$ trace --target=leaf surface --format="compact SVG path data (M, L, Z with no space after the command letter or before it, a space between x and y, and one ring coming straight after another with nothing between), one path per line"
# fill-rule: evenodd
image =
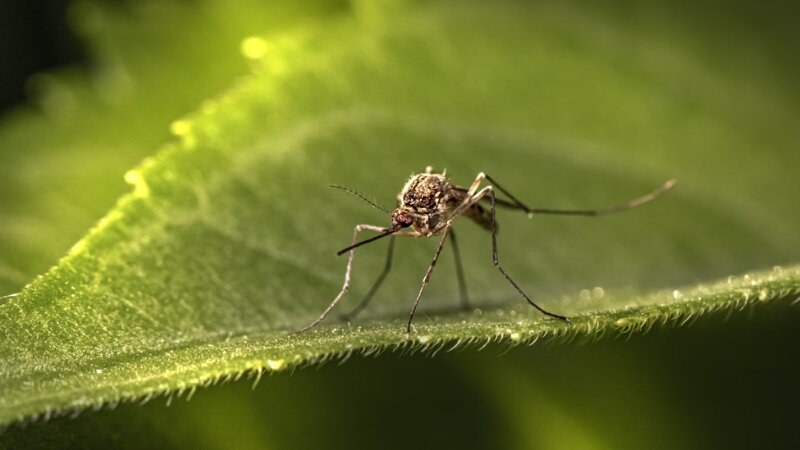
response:
M0 418L1 422L124 400L185 391L219 380L393 347L434 349L503 339L518 344L550 336L575 337L644 330L658 323L685 321L707 311L742 308L752 303L793 301L800 289L797 258L799 217L791 196L798 184L787 172L798 162L792 130L798 107L751 74L734 76L703 60L699 49L671 42L669 33L639 35L637 30L597 23L581 11L513 3L374 4L366 2L334 21L295 27L275 37L250 39L244 53L254 59L251 75L170 128L177 138L125 178L134 187L54 269L0 306ZM503 267L545 308L574 318L571 325L544 319L520 300L491 264L490 235L463 220L457 226L475 311L459 313L451 256L444 255L424 299L411 340L404 333L404 321L436 242L400 240L392 273L365 317L346 325L332 317L317 329L300 335L287 333L317 317L340 288L345 261L333 254L347 244L356 223L388 224L388 217L325 185L346 183L389 207L408 175L429 165L446 169L456 184L467 185L483 170L532 206L572 208L602 206L640 195L666 179L676 177L681 185L657 202L627 213L603 218L528 217L502 210L498 240ZM358 250L351 293L339 311L354 307L382 266L386 242ZM652 51L669 55L654 61Z

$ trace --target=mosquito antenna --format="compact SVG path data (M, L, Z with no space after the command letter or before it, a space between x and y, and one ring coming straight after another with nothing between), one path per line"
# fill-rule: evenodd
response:
M343 190L361 199L375 208L379 210L388 214L390 213L389 211L370 200L363 195L358 192L354 190L344 186L334 185L329 185L329 187L338 189Z
M566 215L572 215L595 216L614 213L632 209L647 203L655 199L672 188L677 183L677 179L670 179L652 191L640 197L634 199L627 202L603 208L587 210L571 210L549 209L539 209L535 208L528 211L529 214L543 214Z
M354 244L343 249L337 252L337 257L353 249L358 247L372 242L382 238L390 235L400 230L398 229L388 229L383 232L382 233L367 239Z

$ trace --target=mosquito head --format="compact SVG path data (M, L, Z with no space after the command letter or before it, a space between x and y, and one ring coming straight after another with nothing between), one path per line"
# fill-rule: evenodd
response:
M397 229L406 228L410 226L414 223L414 215L408 211L407 211L402 208L396 208L392 213L392 229Z

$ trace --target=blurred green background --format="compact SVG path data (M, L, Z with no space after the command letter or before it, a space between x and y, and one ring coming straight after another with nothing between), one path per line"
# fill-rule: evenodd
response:
M8 448L300 448L798 448L797 427L797 306L777 305L736 314L705 317L688 327L661 329L625 340L610 339L577 345L538 345L508 350L499 346L429 356L391 354L267 377L253 390L248 379L198 391L191 401L155 399L144 405L127 404L7 429L0 436L0 444ZM170 124L226 90L252 69L239 50L246 36L324 25L352 14L353 5L344 1L250 2L186 1L166 2L82 1L35 9L30 2L4 2L1 50L4 114L0 120L0 294L15 292L54 264L128 190L122 175L170 139ZM800 64L795 54L798 45L797 14L791 2L760 5L747 2L614 2L601 5L537 3L555 22L583 20L586 27L615 30L632 41L609 40L610 50L597 58L653 58L647 77L670 79L658 70L678 54L702 62L734 86L759 86L727 99L730 115L761 130L776 130L772 140L763 132L765 152L748 154L754 173L733 173L728 180L734 188L743 179L769 179L770 170L783 181L800 162L797 136ZM766 186L764 228L778 231L780 243L760 254L739 254L729 267L760 267L798 261L796 213L789 210L798 191L775 192ZM708 97L731 95L730 85L713 92L716 78L702 84ZM28 64L34 75L20 69L42 46L50 48L39 64ZM697 158L713 166L727 166L724 151ZM661 47L639 46L655 35ZM680 86L675 86L676 99L686 100ZM19 104L22 84L29 99ZM458 3L444 3L458 15ZM570 105L580 117L580 102ZM12 20L25 10L26 20ZM586 37L575 34L576 47Z

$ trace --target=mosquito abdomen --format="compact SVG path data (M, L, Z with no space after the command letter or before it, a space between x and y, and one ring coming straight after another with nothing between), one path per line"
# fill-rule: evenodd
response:
M480 205L476 203L469 207L463 214L474 221L483 228L489 231L493 230L492 229L492 220L491 213Z

